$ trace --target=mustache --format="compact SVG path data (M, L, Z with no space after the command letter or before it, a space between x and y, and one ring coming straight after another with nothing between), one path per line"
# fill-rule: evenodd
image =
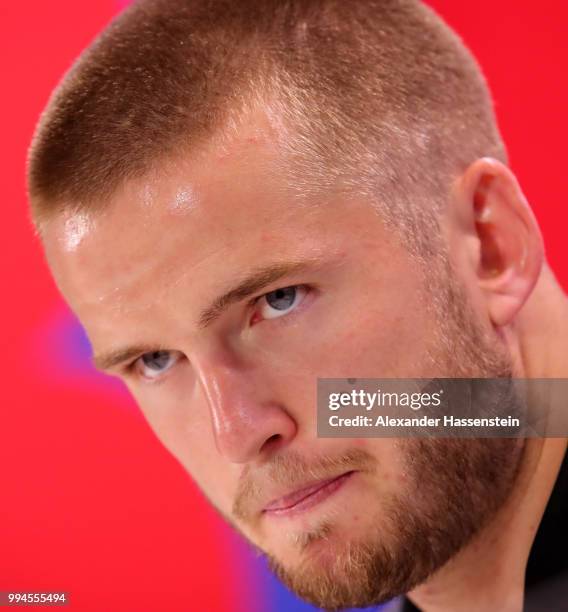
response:
M270 461L259 467L246 466L239 480L232 509L232 515L242 521L250 523L258 516L263 506L271 500L267 498L267 491L281 490L292 491L301 487L308 481L318 481L337 476L348 471L374 471L378 460L364 449L354 448L335 456L328 455L306 458L293 450L282 455L276 454Z

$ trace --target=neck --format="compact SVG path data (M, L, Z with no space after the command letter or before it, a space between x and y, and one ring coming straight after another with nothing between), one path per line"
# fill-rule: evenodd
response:
M568 299L550 269L546 266L532 295L524 307L516 325L515 333L518 339L519 351L519 359L523 374L528 378L568 378L568 367L566 357L568 350Z
M427 581L407 595L424 612L475 612L489 610L499 610L503 612L520 612L523 608L525 574L527 562L534 539L568 447L566 438L531 438L526 440L525 451L517 480L509 498L491 522L459 553ZM519 369L526 378L568 378L568 370L565 357L568 344L568 300L549 269L545 268L540 280L511 333L516 337Z

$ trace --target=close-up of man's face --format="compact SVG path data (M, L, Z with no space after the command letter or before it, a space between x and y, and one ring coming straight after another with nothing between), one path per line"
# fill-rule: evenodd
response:
M89 338L92 366L123 381L155 435L209 504L289 590L308 603L330 610L383 604L402 595L400 603L438 612L493 610L520 612L523 600L527 559L565 451L560 441L531 439L563 432L549 427L549 401L538 403L534 429L521 429L518 416L527 417L520 395L460 396L452 408L473 408L475 417L495 409L520 425L516 430L490 429L499 419L457 419L473 427L469 438L456 424L453 436L414 435L361 437L318 429L321 380L500 379L512 387L516 379L564 378L568 303L547 262L538 222L510 165L487 82L469 48L428 4L415 0L138 0L116 17L66 73L39 120L28 152L27 179L32 223L59 293Z
M143 177L124 184L103 212L57 214L43 230L47 259L62 292L82 322L92 343L96 364L125 381L157 436L189 473L216 509L251 543L268 556L278 576L297 593L320 606L363 605L386 600L415 586L462 547L501 504L510 489L520 455L516 440L319 439L316 434L315 384L318 377L420 377L511 376L512 358L494 334L473 284L470 267L441 253L422 261L405 246L403 235L386 227L374 206L363 197L339 189L303 198L297 197L286 172L286 160L267 118L250 117L223 147L209 147L199 154L164 162ZM446 220L446 235L458 231Z

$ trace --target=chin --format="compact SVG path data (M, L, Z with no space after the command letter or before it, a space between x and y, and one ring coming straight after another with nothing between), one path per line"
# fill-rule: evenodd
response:
M309 532L303 535L301 545L282 547L282 555L266 555L271 570L280 581L299 598L314 606L328 610L338 610L346 608L363 607L385 603L401 592L388 581L383 585L380 576L373 569L373 555L366 547L365 541L370 539L349 533L335 525L326 533Z
M328 512L305 522L300 526L290 526L279 531L277 542L266 548L271 551L267 556L288 572L295 574L305 572L311 575L323 575L340 571L341 565L349 566L349 558L353 551L359 548L361 544L377 538L377 525L364 524L370 522L370 517L359 517L357 513L350 509L351 514L347 515L347 510Z

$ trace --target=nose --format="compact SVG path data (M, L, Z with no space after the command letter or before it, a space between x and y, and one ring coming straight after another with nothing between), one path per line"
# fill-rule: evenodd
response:
M197 368L198 379L209 409L215 442L219 453L234 463L246 463L286 445L294 438L297 427L295 420L275 398L269 396L269 389L250 373L243 368L222 358L210 359Z

